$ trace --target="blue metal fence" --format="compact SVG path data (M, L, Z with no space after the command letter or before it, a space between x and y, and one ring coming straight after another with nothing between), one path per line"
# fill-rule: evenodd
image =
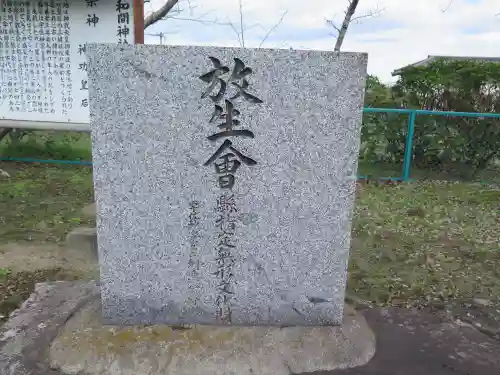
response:
M410 174L412 158L413 141L415 130L415 122L418 115L432 115L456 117L496 118L500 118L500 113L484 113L464 112L438 111L411 109L379 108L372 108L368 107L363 109L363 113L389 113L408 114L408 119L405 143L405 150L403 163L402 174L400 177L387 177L383 179L406 181L405 182L410 180ZM92 161L64 160L47 160L31 158L7 157L0 157L0 161L10 161L25 162L29 163L33 162L40 163L64 164L79 165L92 165Z
M372 108L364 108L364 113L389 113L408 114L408 120L405 144L405 150L403 164L402 177L390 177L387 179L409 181L410 177L411 164L413 151L413 144L415 129L415 123L417 115L433 115L459 117L493 118L500 118L500 113L484 113L464 112L442 111L420 110L416 109Z

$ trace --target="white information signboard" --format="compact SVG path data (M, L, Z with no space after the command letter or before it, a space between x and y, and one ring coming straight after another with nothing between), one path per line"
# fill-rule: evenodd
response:
M113 43L134 43L133 0L0 0L0 120L15 120L53 122L89 123L87 66L85 55L85 44L94 42Z

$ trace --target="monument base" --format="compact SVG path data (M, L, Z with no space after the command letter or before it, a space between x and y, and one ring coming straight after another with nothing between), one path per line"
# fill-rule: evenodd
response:
M104 326L100 324L100 300L95 300L70 319L52 345L50 351L51 367L71 374L80 372L91 375L141 375L166 374L187 375L204 374L275 375L354 367L368 363L375 351L375 339L364 318L347 308L343 326L337 327L290 327L286 328L193 326L174 329L169 326L134 326L130 327Z
M29 373L35 369L37 373L43 373L43 368L58 374L116 375L197 374L243 374L262 375L299 373L355 367L366 364L375 353L375 337L363 317L350 308L346 306L343 325L338 327L293 327L283 328L261 327L225 327L203 326L178 327L160 326L103 326L100 322L100 308L99 289L95 284L58 282L49 284L37 284L37 290L3 328L0 340L0 353L2 374L13 375Z

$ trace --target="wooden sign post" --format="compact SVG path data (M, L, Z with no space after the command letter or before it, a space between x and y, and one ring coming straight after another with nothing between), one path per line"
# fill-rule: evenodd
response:
M135 40L135 44L144 44L144 0L134 0L134 28Z

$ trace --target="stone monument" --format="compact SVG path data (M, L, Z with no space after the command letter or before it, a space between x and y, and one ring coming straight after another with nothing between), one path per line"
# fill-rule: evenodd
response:
M366 54L308 51L172 46L92 44L87 47L92 140L103 319L104 323L121 325L154 324L180 325L185 324L263 326L308 326L339 325L342 321L356 174L367 60Z

